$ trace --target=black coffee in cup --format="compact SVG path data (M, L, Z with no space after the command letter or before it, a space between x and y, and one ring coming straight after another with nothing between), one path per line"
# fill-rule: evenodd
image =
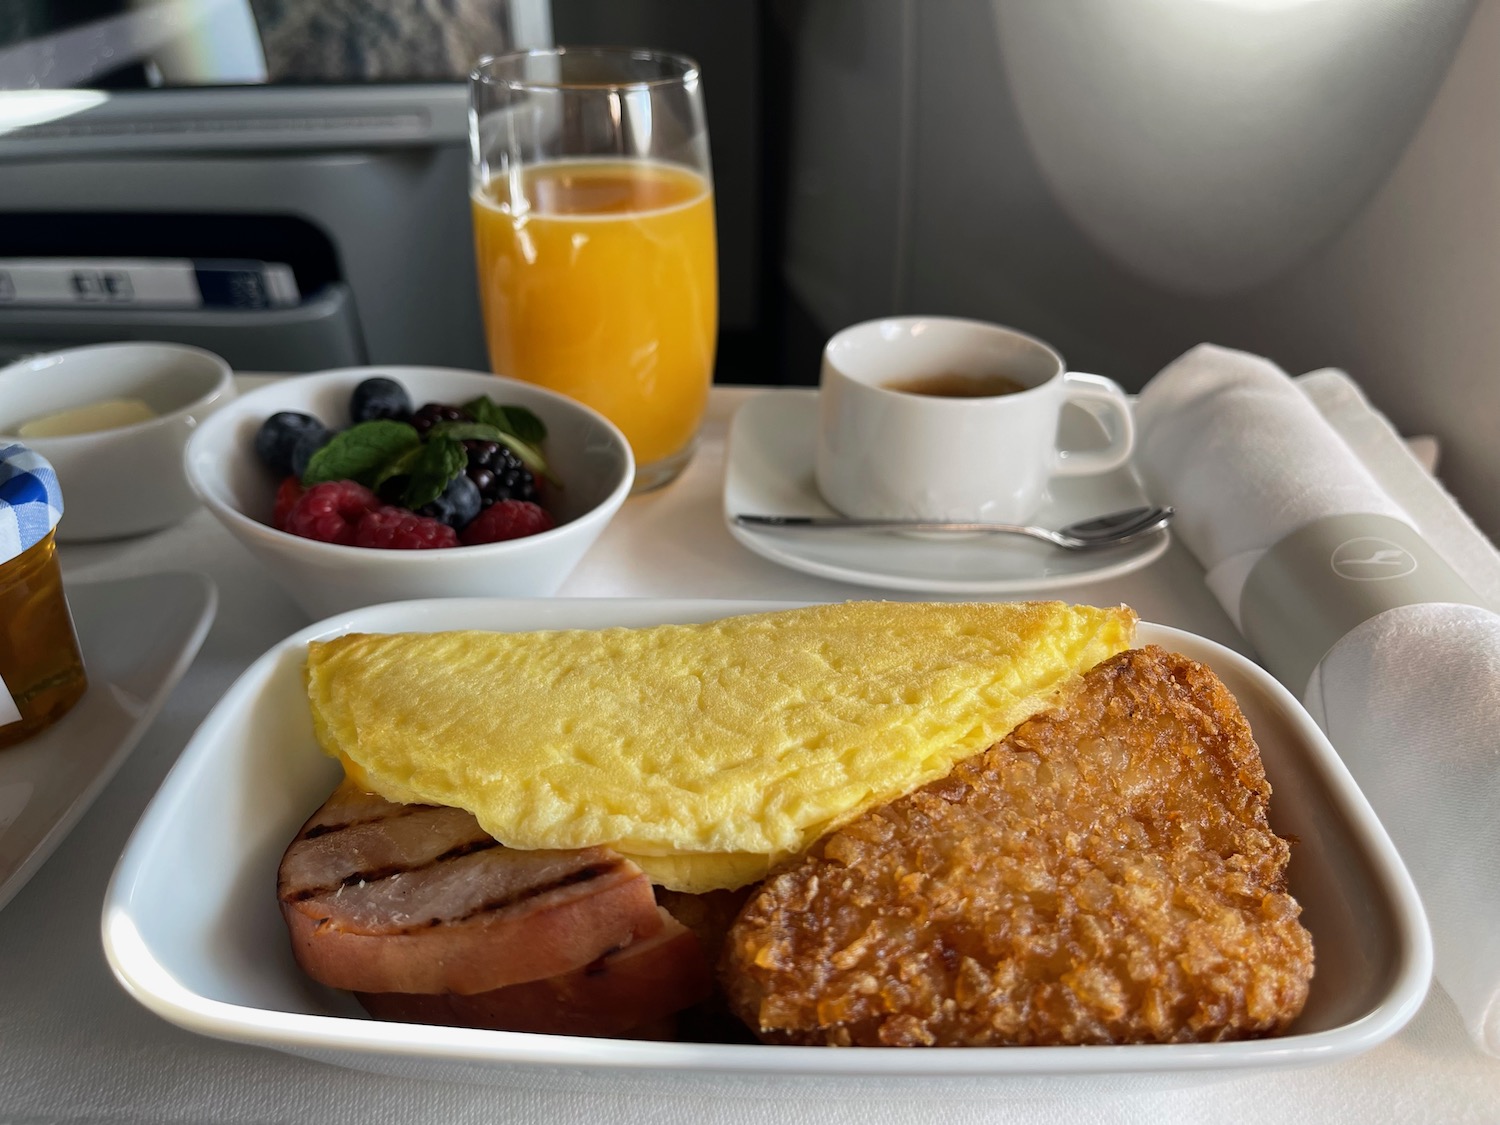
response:
M878 384L884 389L910 394L952 398L984 398L1016 393L1028 389L1021 381L1002 374L981 374L975 375L949 372L929 375L906 376Z

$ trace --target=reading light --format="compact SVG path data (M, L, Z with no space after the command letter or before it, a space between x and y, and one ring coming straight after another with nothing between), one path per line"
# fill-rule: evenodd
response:
M1172 291L1208 296L1248 291L1301 264L1344 227L1385 181L1437 90L1467 25L1473 0L1075 0L1065 5L993 0L1005 74L1028 145L1057 202L1093 244L1131 272Z

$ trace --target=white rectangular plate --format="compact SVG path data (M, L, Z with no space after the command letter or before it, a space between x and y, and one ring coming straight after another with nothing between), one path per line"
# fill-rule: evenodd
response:
M1307 1007L1291 1034L1277 1039L1216 1044L974 1049L853 1049L616 1041L384 1023L366 1018L351 998L311 983L293 963L275 897L278 859L302 822L330 793L340 769L316 747L301 677L307 641L351 631L522 630L702 621L776 607L762 602L549 599L532 601L456 599L372 606L314 625L287 639L254 663L205 719L137 826L110 884L102 919L104 947L115 976L141 1003L174 1023L200 1033L381 1073L648 1092L697 1080L740 1096L833 1087L871 1093L941 1081L946 1091L976 1086L1016 1093L1066 1086L1192 1083L1262 1068L1320 1063L1362 1052L1396 1032L1422 1003L1431 971L1430 940L1416 893L1389 840L1326 739L1289 693L1250 661L1210 641L1171 629L1143 624L1139 639L1164 645L1212 667L1235 694L1253 726L1273 788L1272 826L1295 839L1290 880L1316 944L1318 968Z

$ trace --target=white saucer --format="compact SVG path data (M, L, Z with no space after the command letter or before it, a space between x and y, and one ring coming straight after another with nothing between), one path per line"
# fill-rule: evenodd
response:
M122 580L68 583L65 587L90 682L84 697L58 723L28 740L0 752L0 908L14 896L68 834L133 749L197 654L214 616L218 596L210 580L198 574L164 573Z
M817 391L779 391L750 399L735 413L729 433L724 490L724 514L730 533L749 550L791 569L860 585L943 594L1003 594L1044 592L1118 576L1148 565L1165 551L1170 540L1167 531L1117 547L1075 553L1014 536L918 537L871 531L746 528L733 523L733 514L835 515L819 494L814 479ZM1053 478L1045 502L1031 522L1055 528L1091 516L1150 503L1137 476L1129 465L1113 472L1086 477ZM1083 414L1064 413L1062 440L1068 446L1086 446L1092 421Z

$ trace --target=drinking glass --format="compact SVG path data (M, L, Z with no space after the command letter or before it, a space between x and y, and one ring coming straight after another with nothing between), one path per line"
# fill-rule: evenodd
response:
M555 47L481 59L470 80L471 193L480 291L491 370L559 391L599 410L624 432L637 459L636 493L658 487L676 476L692 456L712 377L717 331L717 262L709 147L697 65L683 56L639 49Z

